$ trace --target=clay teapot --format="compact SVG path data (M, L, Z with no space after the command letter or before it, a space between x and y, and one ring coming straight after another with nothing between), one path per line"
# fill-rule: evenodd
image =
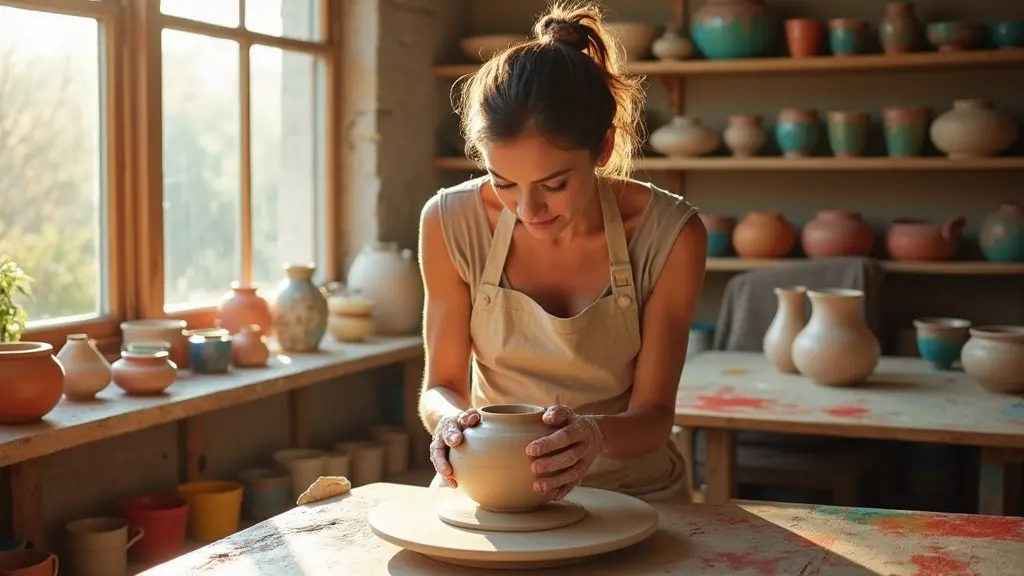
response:
M889 253L895 260L948 260L956 253L959 243L960 234L966 223L965 217L956 217L940 225L914 220L895 220L887 233L886 244Z
M545 409L537 406L521 404L488 405L479 409L480 424L463 431L463 442L450 450L449 459L457 482L466 495L484 509L499 512L519 512L531 510L549 501L552 494L536 492L533 487L536 476L531 467L533 460L525 451L528 444L555 431L541 420Z
M820 210L814 219L803 227L801 238L802 249L809 258L824 258L844 256L866 256L870 253L874 240L873 232L859 213L839 210Z

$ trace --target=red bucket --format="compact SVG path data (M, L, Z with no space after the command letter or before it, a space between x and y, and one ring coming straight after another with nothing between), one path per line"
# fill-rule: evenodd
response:
M155 563L164 562L182 554L187 526L188 506L184 499L173 493L154 493L124 499L118 502L118 507L121 513L128 521L131 526L141 528L144 532L144 537L129 549L129 554L132 560L145 563Z

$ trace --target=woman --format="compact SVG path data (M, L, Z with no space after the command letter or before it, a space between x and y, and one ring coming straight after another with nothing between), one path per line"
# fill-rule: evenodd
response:
M554 8L534 25L534 39L493 56L463 87L460 109L468 153L484 163L488 175L442 191L426 203L421 216L420 259L426 293L425 310L426 374L418 411L432 438L431 459L439 475L432 485L457 487L459 481L447 459L448 449L462 442L462 430L480 423L475 408L498 403L527 403L546 407L544 421L558 430L526 448L538 476L533 489L560 499L580 484L652 498L679 492L686 484L683 458L670 440L676 393L686 351L691 320L703 284L707 234L695 210L680 197L627 177L638 141L637 119L643 100L639 79L625 75L596 8Z

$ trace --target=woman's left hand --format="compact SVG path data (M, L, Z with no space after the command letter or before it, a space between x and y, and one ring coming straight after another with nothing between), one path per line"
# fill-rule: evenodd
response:
M603 434L594 417L576 414L570 407L562 405L548 407L543 416L543 421L550 426L561 427L556 432L530 443L526 449L528 455L535 457L532 468L538 476L534 483L534 490L541 493L554 492L553 501L561 500L582 481L583 477L597 458L603 451Z

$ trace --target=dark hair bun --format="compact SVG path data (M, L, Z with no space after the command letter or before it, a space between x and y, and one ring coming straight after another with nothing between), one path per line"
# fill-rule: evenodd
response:
M589 45L593 29L586 25L579 22L574 22L555 17L549 16L539 22L543 37L568 46L583 52Z

